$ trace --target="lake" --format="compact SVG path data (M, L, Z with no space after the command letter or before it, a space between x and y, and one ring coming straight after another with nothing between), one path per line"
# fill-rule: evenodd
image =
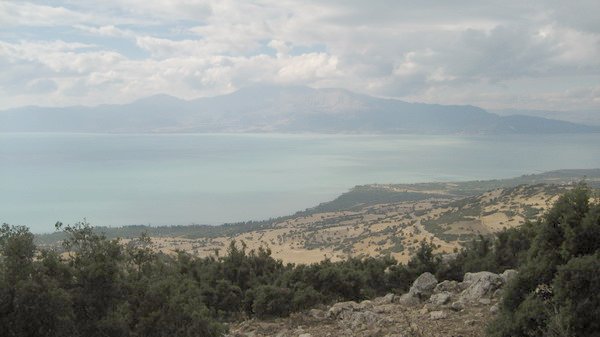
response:
M504 178L564 168L600 168L600 134L572 135L435 136L425 135L345 135L217 134L22 134L0 134L0 222L30 226L33 232L51 232L56 221L71 223L85 219L94 225L163 224L181 225L194 223L208 224L261 219L290 214L332 199L355 185L373 183L401 183Z

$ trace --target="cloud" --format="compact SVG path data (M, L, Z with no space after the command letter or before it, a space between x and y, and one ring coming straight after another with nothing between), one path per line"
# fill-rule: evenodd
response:
M276 55L279 57L283 57L289 54L289 53L292 49L291 45L288 43L284 41L278 40L271 40L268 44L268 46L274 49L277 53Z
M119 28L113 25L108 25L96 27L92 26L82 25L74 25L74 28L76 28L87 33L100 36L112 37L131 38L135 38L136 35L134 31Z
M298 84L320 87L339 87L374 95L435 103L476 104L486 107L522 107L553 108L563 99L565 108L599 108L598 87L600 80L600 24L595 15L600 9L597 1L580 1L567 5L560 1L481 1L461 0L449 3L430 0L420 2L379 0L367 2L354 0L308 1L278 0L237 1L231 0L175 0L166 2L155 0L109 0L101 4L55 0L52 4L31 2L0 2L0 21L9 29L0 35L0 66L7 70L0 73L0 108L33 103L43 105L93 104L125 102L156 93L165 93L188 98L226 93L244 86L257 83Z
M74 24L85 21L90 21L92 16L86 13L81 13L59 6L56 7L23 2L14 2L4 1L0 3L0 20L4 25L19 26L31 26L38 27Z

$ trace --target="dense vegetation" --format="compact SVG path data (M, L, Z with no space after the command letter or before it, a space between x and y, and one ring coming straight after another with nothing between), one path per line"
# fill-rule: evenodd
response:
M410 262L403 266L390 257L357 259L336 262L326 261L310 265L286 265L271 257L268 247L248 252L243 243L231 243L225 256L200 258L181 252L172 257L154 252L148 247L149 239L144 235L125 244L117 239L108 239L84 222L64 227L67 237L63 243L67 256L36 248L33 236L26 227L3 225L0 230L0 336L220 336L225 330L225 322L251 317L264 318L285 315L323 303L344 300L360 300L393 291L405 292L416 277L426 271L436 273L439 279L462 279L464 272L484 270L500 272L508 268L520 267L519 277L507 288L499 316L490 329L490 336L590 336L600 334L600 295L596 290L600 285L600 206L590 202L590 191L583 185L561 197L555 206L537 222L501 232L495 237L481 237L456 254L456 258L446 263L433 253L435 248L423 241Z
M600 204L591 202L592 194L584 185L579 187L561 197L550 211L531 229L533 236L530 247L521 257L522 261L518 278L509 286L505 293L501 315L490 328L490 335L499 337L518 336L600 336L600 294L598 290L600 286Z
M465 271L486 270L496 272L515 267L519 269L518 277L505 288L500 314L488 327L488 335L492 337L549 337L600 336L600 272L600 205L590 189L581 184L574 189L562 195L553 207L535 223L527 223L520 227L501 232L493 239L481 237L459 253L457 259L438 266L437 272L440 277L460 279Z
M421 272L432 269L434 257L430 246L423 244L420 252L408 266L398 265L393 258L350 259L342 262L325 261L311 265L285 265L271 256L267 248L247 252L243 243L231 243L225 256L219 257L199 258L182 252L175 256L159 255L148 248L149 240L146 236L124 244L117 239L108 239L95 231L85 222L63 228L68 235L63 244L69 256L62 256L51 250L38 251L34 245L33 236L26 227L2 226L0 235L0 336L218 336L225 330L223 322L250 317L264 318L284 315L322 303L344 300L358 300L386 293L391 290L404 291Z
M487 329L490 337L549 337L600 336L600 272L600 205L590 189L581 183L575 188L561 196L554 206L535 223L527 223L521 227L502 231L494 239L481 237L459 253L455 260L437 267L438 276L449 279L460 279L465 271L487 270L497 272L516 267L520 270L517 278L505 289L500 313Z

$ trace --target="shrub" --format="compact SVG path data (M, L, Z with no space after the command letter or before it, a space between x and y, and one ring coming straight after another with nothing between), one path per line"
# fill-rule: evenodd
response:
M255 292L255 296L253 304L253 311L257 318L263 318L279 316L288 316L291 310L292 295L291 289L278 287L270 285L264 285L258 287Z
M323 302L323 297L321 293L317 291L311 286L307 286L302 288L295 291L293 296L292 303L292 309L295 311L299 311L307 309L313 307L318 304Z
M598 291L600 288L600 251L593 255L587 255L580 257L571 259L568 263L558 268L558 272L553 284L554 300L560 307L558 328L563 328L573 335L584 336L590 336L600 333L600 294Z
M489 330L489 335L498 337L539 336L600 336L600 324L597 319L600 315L600 296L597 291L600 286L600 244L597 236L600 231L600 205L590 203L591 192L584 185L580 185L559 198L557 202L535 226L535 236L527 253L527 258L516 279L505 289L501 313Z

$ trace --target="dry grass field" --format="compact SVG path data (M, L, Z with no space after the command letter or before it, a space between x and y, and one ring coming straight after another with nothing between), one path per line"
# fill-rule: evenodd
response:
M325 259L338 260L350 257L380 256L389 254L402 262L406 262L422 240L434 243L439 253L450 253L460 248L462 244L478 235L490 235L503 229L518 226L528 220L534 220L548 208L568 186L548 185L523 185L515 187L495 189L477 196L460 198L453 196L433 198L425 200L368 205L343 211L317 213L293 217L274 223L270 228L244 232L236 235L196 238L160 236L152 238L152 249L169 254L183 251L199 256L224 254L231 241L245 244L248 250L269 247L274 257L289 263L314 263ZM446 191L436 190L436 194L443 195Z

